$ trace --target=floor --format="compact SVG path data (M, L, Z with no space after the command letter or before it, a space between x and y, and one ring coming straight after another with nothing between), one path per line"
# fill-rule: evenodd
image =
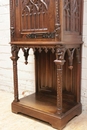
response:
M13 101L13 97L14 97L12 93L9 93L4 91L0 91L0 130L42 130L40 129L45 130L57 130L53 128L48 124L39 120L37 120L33 118L23 115L19 114L15 114L11 112L11 102ZM87 130L87 111L83 111L81 115L76 117L69 122L63 130Z

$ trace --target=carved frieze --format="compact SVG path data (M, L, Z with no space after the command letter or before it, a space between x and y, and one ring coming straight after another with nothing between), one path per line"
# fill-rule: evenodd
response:
M19 49L23 49L22 50L24 53L25 61L26 65L28 62L27 62L29 54L30 47L31 49L32 47L34 54L37 50L40 54L43 50L46 54L47 53L49 49L52 53L55 53L56 49L56 47L54 46L20 46ZM12 46L12 48L13 48L13 47Z
M55 38L55 33L54 32L52 33L37 33L27 34L26 37L31 39L38 38L49 38L47 39L51 38L51 39Z

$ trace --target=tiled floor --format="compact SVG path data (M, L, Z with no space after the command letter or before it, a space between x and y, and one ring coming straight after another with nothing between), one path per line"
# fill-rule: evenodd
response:
M7 92L1 91L0 92L0 130L57 130L53 128L48 124L43 122L30 117L19 114L15 114L11 112L11 103L13 100L13 94ZM62 130L87 130L87 111L83 111L81 115L76 117L68 123L64 129Z

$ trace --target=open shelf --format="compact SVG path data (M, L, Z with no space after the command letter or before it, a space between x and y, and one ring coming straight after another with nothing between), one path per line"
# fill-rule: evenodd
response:
M50 95L48 95L44 93L43 94L41 93L36 93L32 94L21 99L20 100L19 104L24 104L22 105L28 106L41 111L45 111L44 112L53 114L57 113L57 101L56 96ZM69 99L67 102L67 99L64 99L63 102L63 113L65 113L76 105L77 104L73 101L69 101Z
M57 128L61 130L69 120L73 118L75 116L80 114L81 112L81 105L80 103L78 104L72 100L70 100L70 101L64 98L63 101L63 110L62 115L58 115L57 112L57 101L56 96L48 94L48 95L45 93L34 93L30 95L20 99L19 102L17 102L13 101L12 106L12 111L15 113L22 113L33 117L41 120L44 121L48 122L50 124L55 128Z

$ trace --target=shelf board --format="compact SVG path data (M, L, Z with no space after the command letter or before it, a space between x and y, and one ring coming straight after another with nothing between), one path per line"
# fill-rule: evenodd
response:
M32 94L23 98L20 99L19 104L21 104L28 107L31 107L40 111L42 111L48 113L55 114L57 111L57 104L56 106L57 102L56 96L49 95L42 93L36 93L38 94L35 93L33 94ZM65 98L63 101L63 113L65 113L76 105L76 103L72 101L67 101Z
M78 104L73 101L75 100L67 100L67 95L63 100L63 111L62 115L58 115L57 112L57 101L56 96L50 94L42 93L35 93L20 99L19 102L17 102L13 101L12 104L12 112L17 113L22 113L26 115L28 115L35 118L45 121L52 125L54 128L58 128L58 129L62 130L62 129L66 124L70 120L75 116L80 114L82 110L80 102L79 104Z

